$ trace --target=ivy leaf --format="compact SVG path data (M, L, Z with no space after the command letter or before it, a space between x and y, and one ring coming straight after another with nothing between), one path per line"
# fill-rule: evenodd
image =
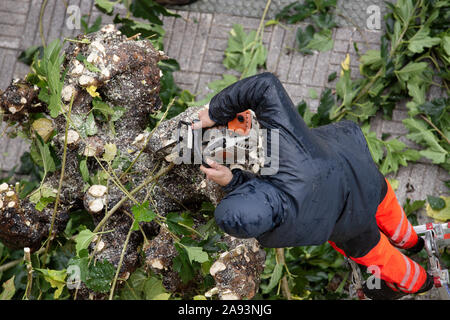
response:
M65 269L61 270L41 269L37 268L33 269L40 272L43 274L45 280L49 282L52 288L56 288L56 291L54 293L54 298L57 299L59 298L66 284L66 281L65 281L67 274Z
M166 215L166 222L168 226L169 230L170 230L175 233L181 235L190 235L192 232L185 227L183 225L190 227L193 225L193 219L190 217L188 212L184 212L180 214L176 212L172 212Z
M75 241L76 245L75 248L78 256L83 249L87 249L92 241L96 235L96 233L94 233L88 229L84 229L86 230L83 230L76 236Z
M202 263L207 262L209 259L208 255L201 247L197 247L185 246L185 249L188 255L189 260L191 263L195 261L195 262Z
M181 279L185 284L192 280L194 276L194 270L191 264L187 253L183 246L177 243L175 243L175 247L178 253L178 254L173 260L173 270L177 272Z
M316 26L320 29L331 29L337 26L333 18L333 15L329 13L322 13L318 15L312 15L311 18L314 22Z
M445 197L441 197L437 199L441 199L444 203L444 207L438 210L433 209L430 202L427 204L426 209L427 215L433 218L433 219L445 222L449 220L450 220L450 197L449 196ZM443 203L436 203L437 207L441 207ZM433 199L432 202L434 202Z
M429 195L427 196L427 200L433 210L438 211L444 208L446 205L445 201L441 197L437 197Z
M153 277L146 279L143 290L145 294L145 299L148 300L168 300L171 294L166 291L163 285L161 280L160 280Z
M131 209L135 219L133 225L132 230L136 231L137 230L139 229L138 224L141 222L151 222L156 216L156 215L149 207L149 202L147 201L139 205L134 205Z
M90 289L102 293L109 292L112 280L115 274L115 269L113 265L106 259L102 262L98 261L96 263L89 266L89 270L85 280L86 286Z

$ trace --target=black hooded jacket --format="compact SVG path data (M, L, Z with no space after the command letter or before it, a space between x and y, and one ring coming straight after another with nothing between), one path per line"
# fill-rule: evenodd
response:
M270 73L263 73L239 81L223 90L212 99L209 106L209 117L218 124L225 124L234 118L237 113L250 109L254 111L260 126L269 130L279 129L279 156L279 169L274 175L256 175L237 169L233 170L233 177L230 183L224 188L227 193L215 210L215 219L219 226L230 235L240 238L255 237L265 247L286 247L310 245L318 245L330 240L334 242L350 256L357 257L365 255L379 240L379 232L375 218L377 207L386 194L386 182L373 161L364 136L358 125L350 121L343 121L313 129L309 129L297 111L280 81ZM271 135L268 134L269 145Z

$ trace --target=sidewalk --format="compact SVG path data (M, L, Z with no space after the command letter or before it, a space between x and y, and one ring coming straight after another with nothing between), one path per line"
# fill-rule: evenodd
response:
M201 0L189 6L176 8L182 17L177 19L170 17L164 19L164 27L166 31L165 50L169 56L178 60L182 69L174 75L179 86L203 97L208 91L207 85L210 81L218 79L225 73L231 73L222 65L223 53L227 45L228 33L234 23L242 24L247 31L258 27L266 0L252 1L235 0L229 1L209 0ZM369 49L378 49L381 31L367 30L365 26L366 9L369 4L379 4L382 14L385 9L382 1L339 1L338 8L346 13L364 34L360 34L354 26L344 19L339 19L339 27L333 31L334 47L332 51L306 56L296 52L289 53L285 48L293 47L295 30L288 31L278 26L267 27L264 31L264 43L268 49L267 70L276 74L284 84L295 104L304 99L314 111L318 105L318 100L310 99L310 89L314 89L318 95L327 87L334 87L334 82L328 83L327 78L330 73L340 70L340 64L348 53L350 54L352 75L359 76L357 56L352 42L357 42L361 54ZM28 71L28 66L16 61L21 51L32 45L39 45L41 41L39 33L39 12L43 0L1 0L0 5L0 90L5 89L13 78L24 77ZM399 188L396 192L401 204L408 198L415 200L425 199L427 195L442 195L448 193L443 181L450 180L450 176L442 169L427 162L420 162L401 168L395 178L399 180ZM101 13L95 8L93 0L49 0L43 17L44 35L48 42L56 38L73 37L80 30L70 30L65 23L68 17L65 4L79 6L83 15L89 14L90 25ZM20 156L29 146L18 138L10 140L4 136L0 142L0 169L7 172L20 163ZM394 111L393 120L384 120L378 116L375 120L371 130L376 130L378 137L383 133L387 133L414 147L412 143L402 137L407 131L401 122L407 115L407 110L400 106ZM273 6L269 12L270 19L279 8L292 1L284 0L273 1ZM111 23L113 17L103 15L103 24ZM441 96L440 91L432 93L432 97Z

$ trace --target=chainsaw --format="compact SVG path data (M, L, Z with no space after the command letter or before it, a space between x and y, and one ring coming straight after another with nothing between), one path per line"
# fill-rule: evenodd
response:
M176 133L176 137L160 149L155 152L157 154L162 154L167 161L177 164L201 164L207 168L211 167L203 160L207 157L221 164L228 164L232 166L251 167L253 172L257 172L262 165L264 157L258 151L262 150L262 140L260 127L251 109L237 114L235 118L223 126L216 125L210 128L194 129L192 124L200 120L195 120L191 122L180 120L177 125ZM168 155L167 150L171 150Z

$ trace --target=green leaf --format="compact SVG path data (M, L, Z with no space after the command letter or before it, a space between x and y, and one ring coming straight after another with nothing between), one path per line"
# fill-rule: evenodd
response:
M117 1L101 0L95 0L95 5L102 11L110 15L113 11L113 9Z
M1 294L0 295L0 301L3 300L11 300L14 295L16 291L15 284L14 286L15 275L13 275L10 279L6 281L2 284L3 290Z
M436 124L438 123L441 118L444 114L446 109L450 106L450 99L441 98L437 98L430 102L430 101L424 103L424 104L420 105L417 107L419 111L424 113L430 117L432 122Z
M312 116L311 120L311 124L314 128L315 127L328 124L331 122L330 119L330 113L332 109L335 105L335 102L331 89L328 88L322 92L319 104L317 111L317 113Z
M180 214L176 212L172 212L166 215L166 222L168 226L169 230L170 230L175 233L181 235L190 235L192 232L185 227L183 225L190 227L193 225L193 220L190 216L188 212L184 212Z
M108 143L104 145L104 149L105 149L102 159L103 160L108 162L113 161L117 154L117 147L115 144L111 143Z
M103 114L106 119L109 119L109 117L114 115L115 114L115 110L109 106L109 104L98 99L94 99L92 102L93 110L98 111L102 114Z
M420 77L423 71L427 69L429 65L425 62L409 62L408 64L401 69L396 71L395 72L399 80L406 82L410 79L414 77Z
M168 300L171 294L167 292L163 285L161 280L151 277L146 280L144 284L144 288L145 298L147 300Z
M76 59L84 64L84 65L89 71L97 73L101 73L101 70L94 65L88 61L87 61L86 57L84 57L81 53L77 55Z
M311 99L317 99L319 98L316 90L312 88L310 88L309 91L309 95Z
M439 143L436 137L430 129L428 129L428 125L425 121L418 119L409 118L402 121L405 126L409 129L409 133L406 137L411 140L426 147L426 149L420 151L420 154L432 160L433 163L437 164L444 163L448 154L448 153Z
M301 27L298 27L296 33L297 47L300 52L304 54L312 54L312 51L307 48L308 45L312 39L314 35L315 31L313 26L312 25L308 25L303 31Z
M209 259L208 255L206 252L205 253L201 247L195 247L185 246L185 249L188 255L189 260L191 263L195 261L201 263L207 262Z
M66 284L66 281L65 281L67 274L65 269L61 270L41 269L37 268L33 269L40 272L44 275L44 279L49 282L52 288L56 288L56 291L54 293L54 299L58 299L60 296Z
M253 30L246 34L241 24L234 24L232 29L230 32L230 36L228 40L228 46L224 52L225 58L223 61L224 66L228 69L233 69L242 73L243 78L256 74L258 68L265 63L267 55L267 49L263 46L261 37L256 38L256 31Z
M331 73L328 77L327 81L330 82L336 79L337 77L337 72L332 72L334 73Z
M350 77L350 71L348 70L344 70L337 83L336 84L336 92L338 96L342 99L342 102L345 107L351 107L352 102L358 91L353 89L353 83Z
M80 232L75 239L76 246L75 247L77 254L78 255L83 249L87 249L92 241L96 235L96 233L94 233L88 229L85 229Z
M194 278L194 270L191 264L187 253L183 246L177 243L174 244L174 245L178 253L178 254L173 260L173 270L177 272L183 283L187 283Z
M437 197L429 195L427 196L427 200L433 210L439 211L439 210L443 209L446 205L445 201L441 197Z
M443 200L444 202L444 206L440 209L436 210L431 207L431 205L430 200L426 207L426 211L427 215L433 218L433 219L445 222L449 220L450 220L450 196L445 196L447 197L443 197L437 198ZM438 208L442 207L442 202L438 200L438 202L434 204ZM431 201L434 202L434 200Z
M86 277L85 283L88 288L97 292L104 293L108 292L110 289L112 280L113 280L116 271L113 265L106 259L102 262L98 261L94 264L90 264L88 274Z
M32 46L28 48L25 51L21 52L20 56L18 57L18 61L19 61L28 65L31 65L36 57L43 54L43 47L41 46Z
M334 46L334 42L332 38L332 34L331 30L326 29L319 32L316 32L311 40L306 47L307 49L321 51L327 51L332 50Z
M131 209L135 219L133 225L132 230L136 230L135 231L139 229L138 224L141 222L151 222L156 216L156 215L149 207L149 202L147 201L139 205L134 205Z
M409 197L406 201L405 205L403 207L406 215L408 216L413 213L424 207L424 206L426 202L425 200L417 200L411 203Z
M87 116L86 121L84 126L85 132L88 136L92 136L97 134L98 130L94 117L94 116L92 112Z
M38 135L33 141L30 149L30 153L33 160L36 164L44 168L45 174L56 171L56 165L54 161L50 151L49 144L45 144L41 138Z
M264 287L263 293L269 293L272 289L276 287L281 279L283 274L283 266L284 265L277 263L272 273L268 286L265 289Z
M87 165L87 161L86 159L82 159L79 164L79 167L82 178L84 182L88 182L89 180L89 171Z
M424 51L424 48L430 48L441 43L441 39L437 37L429 37L430 31L429 27L422 26L413 37L409 39L409 43L408 48L411 52L416 53L420 53Z

